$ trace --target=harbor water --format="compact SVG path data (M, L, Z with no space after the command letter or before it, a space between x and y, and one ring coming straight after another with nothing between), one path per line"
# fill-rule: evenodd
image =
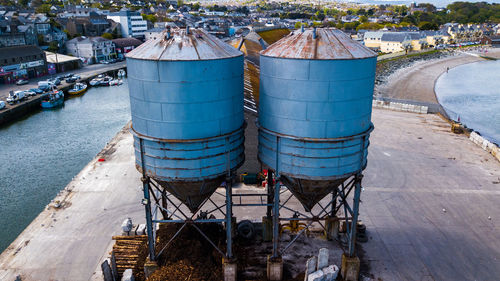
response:
M0 251L4 250L29 224L55 196L62 189L79 173L130 119L129 99L127 83L125 79L123 85L110 87L90 88L84 95L73 97L67 100L62 108L38 111L5 127L0 127Z
M439 102L447 112L451 119L458 120L468 127L478 132L487 139L500 145L500 61L496 61L484 61L463 65L450 69L447 73L443 73L437 81L435 87L436 94Z

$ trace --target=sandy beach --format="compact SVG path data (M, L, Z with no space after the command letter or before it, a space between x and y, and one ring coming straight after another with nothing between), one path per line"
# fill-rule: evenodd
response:
M455 55L433 60L417 62L412 64L407 67L399 69L389 76L388 82L382 85L378 86L378 92L384 97L407 100L411 100L430 103L438 103L434 89L435 84L440 75L448 69L461 65L484 60L483 58L461 53L456 53ZM485 56L500 58L500 49L489 49Z

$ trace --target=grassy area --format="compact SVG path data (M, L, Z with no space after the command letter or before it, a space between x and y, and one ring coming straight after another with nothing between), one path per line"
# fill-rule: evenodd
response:
M282 28L284 29L276 29L259 32L258 33L263 39L266 42L270 45L274 43L284 37L290 33L290 29L286 29Z

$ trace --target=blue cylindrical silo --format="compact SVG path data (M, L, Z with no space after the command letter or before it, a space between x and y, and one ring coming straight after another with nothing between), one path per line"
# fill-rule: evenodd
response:
M244 161L243 75L243 54L239 51L200 29L180 30L164 30L162 35L141 45L127 55L127 63L136 163L139 170L142 166L141 159L144 159L147 175L153 178L194 212L204 200L211 195L222 182L228 171L237 169ZM141 157L140 139L143 143L143 154Z
M283 182L300 201L306 209L310 209L327 194L349 177L365 169L369 134L372 129L371 114L376 62L376 54L367 48L354 41L337 29L310 29L302 32L296 31L272 45L261 53L260 59L259 138L259 159L262 164L278 171Z

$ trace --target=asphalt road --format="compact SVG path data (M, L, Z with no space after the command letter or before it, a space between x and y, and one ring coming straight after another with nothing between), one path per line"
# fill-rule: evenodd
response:
M494 157L472 143L463 135L452 134L447 123L435 115L426 115L374 109L373 118L375 129L370 138L369 161L364 177L360 218L366 223L369 242L359 246L368 267L367 280L496 280L500 274L500 171L500 164ZM131 134L122 131L108 147L104 162L92 161L61 193L57 199L64 203L61 209L46 208L0 257L0 280L13 280L19 274L26 280L101 280L100 264L107 257L112 244L111 236L120 234L120 225L125 218L130 217L137 223L144 223L144 211L140 201L142 197L140 174L135 170ZM259 220L265 212L265 208L234 208L238 220L247 219ZM247 144L247 160L255 163L254 149L248 150L256 141L250 137ZM330 261L339 264L340 258L338 244L330 242L329 246L336 255ZM262 188L236 187L234 192L263 192ZM291 258L311 254L294 246ZM256 136L255 126L248 126L247 136ZM289 207L301 210L297 200L291 200ZM212 198L220 204L225 199L215 193ZM317 247L319 242L310 242L307 247ZM247 123L255 118L247 115ZM259 169L248 164L247 169ZM301 271L303 265L299 264L296 270Z

